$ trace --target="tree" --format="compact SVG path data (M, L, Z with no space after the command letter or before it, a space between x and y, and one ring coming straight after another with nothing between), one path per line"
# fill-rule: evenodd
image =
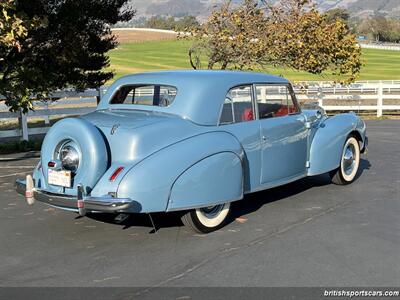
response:
M6 0L0 3L0 94L9 95L9 90L6 91L1 88L2 86L6 87L7 76L10 72L7 72L7 65L10 64L9 57L18 55L21 51L21 45L20 40L27 37L27 32L31 25L35 24L37 20L34 17L30 20L26 20L26 17L23 13L17 12L14 0ZM9 104L7 100L5 104ZM25 98L21 101L26 101ZM12 90L12 86L10 90Z
M400 42L400 21L398 20L385 18L384 16L373 16L375 17L364 19L366 20L361 21L356 30L360 34L366 35L376 41L389 42Z
M131 19L135 12L129 7L124 6L128 0L20 0L14 3L16 12L21 15L29 22L35 20L35 26L27 28L26 33L16 38L17 42L20 46L20 51L9 51L5 56L0 68L1 79L0 84L0 93L6 97L6 103L12 112L22 108L25 112L32 107L30 96L34 94L37 99L45 99L48 94L56 89L71 87L82 89L89 87L98 87L114 76L112 72L102 71L110 64L106 53L117 45L115 37L111 34L110 25Z
M171 30L174 28L175 20L173 17L166 18L162 16L153 16L146 20L146 21L144 26L148 28L163 29L167 30Z
M358 44L355 37L349 30L346 24L339 18L334 22L330 22L314 8L310 0L282 0L280 6L274 6L268 5L270 28L266 37L269 41L276 58L276 65L293 68L292 69L306 71L315 74L320 74L325 71L329 72L337 76L337 81L347 82L351 82L355 80L359 74L362 66L361 55L361 49Z
M16 15L15 8L13 0L5 0L2 2L0 2L0 60L4 60L7 52L14 48L20 49L20 46L18 42L18 38L25 36L27 31L24 22L21 18Z
M359 73L362 65L361 60L361 51L356 41L355 36L351 34L345 23L339 19L329 23L326 18L315 9L310 0L281 0L278 5L264 1L262 6L255 0L245 0L240 6L233 6L230 1L222 5L220 9L216 10L201 28L192 31L190 36L194 41L193 45L189 51L190 62L193 68L201 68L201 61L205 58L208 62L207 67L211 69L217 67L223 69L265 69L272 65L306 71L315 74L320 74L325 71L338 75L338 79L344 81L353 81Z
M169 17L157 16L153 16L146 20L146 21L144 25L146 27L151 28L171 30L180 31L186 31L186 30L195 28L199 27L199 23L196 18L197 17L191 16L184 16L180 18L176 18L171 16Z
M339 20L347 24L349 24L348 23L350 19L350 14L348 10L343 8L336 8L329 10L324 13L324 16L327 22L332 23L337 22L335 21Z
M176 31L185 31L190 30L194 28L198 28L200 25L195 16L190 16L190 15L188 16L184 16L176 21L176 23L174 29Z
M192 38L194 42L189 52L190 62L193 68L196 69L203 67L201 61L204 56L208 59L207 68L210 69L217 67L221 69L254 69L258 68L266 63L268 49L263 39L260 39L260 33L267 29L263 10L252 0L245 0L241 6L237 7L233 6L230 1L222 5L219 10L213 12L207 22L200 27L192 30L189 36L185 35L184 38Z

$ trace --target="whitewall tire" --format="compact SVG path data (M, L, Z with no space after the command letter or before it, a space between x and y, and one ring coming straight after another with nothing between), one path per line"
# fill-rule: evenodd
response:
M349 136L343 148L340 165L338 169L330 172L333 184L344 185L352 183L355 179L359 168L360 160L360 148L358 140L353 136Z
M187 212L183 215L181 219L185 226L196 232L201 233L206 233L211 232L220 228L224 225L226 221L230 211L231 205L230 203L223 204L207 207L195 209Z

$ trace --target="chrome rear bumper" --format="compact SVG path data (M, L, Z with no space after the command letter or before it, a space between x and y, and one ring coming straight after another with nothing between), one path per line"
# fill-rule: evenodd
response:
M49 193L33 187L33 198L38 201L64 209L76 211L83 215L82 211L87 212L102 212L106 213L129 212L140 212L142 206L137 202L128 198L97 197L85 196L78 192L78 196L72 196ZM16 192L25 196L26 194L26 180L16 179Z

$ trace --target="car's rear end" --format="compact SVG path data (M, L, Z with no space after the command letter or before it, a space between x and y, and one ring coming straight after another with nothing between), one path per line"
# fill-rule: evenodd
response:
M30 203L34 199L63 209L77 211L82 215L88 212L142 212L142 203L128 197L119 197L118 190L121 181L128 172L138 163L155 152L175 142L193 135L195 126L189 122L173 115L131 110L107 110L95 112L80 118L72 118L64 119L56 123L46 135L41 152L41 159L31 176L16 181L16 188L19 193L26 196Z

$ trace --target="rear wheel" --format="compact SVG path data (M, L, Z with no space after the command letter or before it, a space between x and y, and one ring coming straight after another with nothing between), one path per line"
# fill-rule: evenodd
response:
M189 211L183 215L181 219L184 225L196 232L203 233L208 233L216 230L222 227L225 223L230 211L230 203L223 204L201 208L196 209Z
M344 185L352 183L355 179L359 167L360 159L360 149L359 144L357 140L354 136L349 136L344 146L342 154L341 162L339 168L330 172L330 175L333 183L339 185Z

